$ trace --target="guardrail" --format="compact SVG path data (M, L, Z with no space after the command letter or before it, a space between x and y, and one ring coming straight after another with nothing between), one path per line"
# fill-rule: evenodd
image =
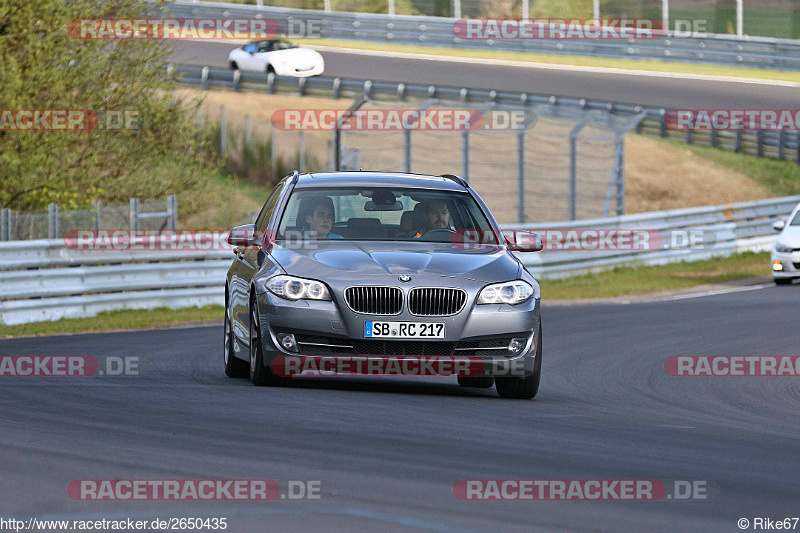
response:
M461 39L453 33L454 18L318 11L264 6L180 0L167 7L175 17L271 18L278 21L282 30L288 29L290 21L298 27L307 28L310 22L319 28L318 36L322 38L468 48L570 55L585 55L599 57L645 59L744 66L790 70L800 70L800 40L746 37L712 34L701 36L686 37L668 31L663 38L614 40L589 39L577 40L525 40L515 39L478 41Z
M120 309L177 308L224 303L225 276L232 259L230 250L156 251L114 251L100 252L74 249L64 240L0 242L0 324L11 325L32 322L91 316L103 311ZM800 200L800 196L761 201L630 215L611 218L573 222L504 226L505 229L528 229L544 232L583 229L641 229L658 230L670 235L683 231L699 231L713 236L713 244L696 247L663 248L648 252L581 250L549 250L536 254L521 254L523 261L534 274L543 278L563 277L626 265L646 264L651 265L682 261L695 261L747 250L764 250L770 247L776 235L771 226L774 220L785 218Z
M518 225L504 225L503 229L527 229L544 233L560 230L566 244L570 243L569 232L573 230L656 230L665 238L657 249L648 251L622 250L571 249L551 250L536 254L520 254L523 263L535 275L545 278L558 278L599 271L623 265L659 265L683 261L698 261L745 251L763 251L771 249L777 234L771 226L774 221L787 217L800 201L800 195L759 201L627 215L609 218L559 223L549 223ZM697 235L699 244L693 246L689 243L693 235ZM572 239L580 240L579 232ZM765 263L765 274L770 271Z
M344 97L354 98L364 93L372 99L392 99L396 100L436 98L446 101L481 104L492 103L501 105L526 107L540 105L589 110L599 110L616 114L633 115L644 114L644 118L636 128L637 133L681 140L688 143L721 148L763 157L792 160L800 165L800 131L680 131L668 129L665 119L668 109L632 104L563 96L407 83L401 83L319 76L307 78L286 77L269 74L190 65L168 65L167 69L181 76L180 81L185 84L198 85L202 88L219 87L240 91L264 92L270 94L281 93L339 98Z

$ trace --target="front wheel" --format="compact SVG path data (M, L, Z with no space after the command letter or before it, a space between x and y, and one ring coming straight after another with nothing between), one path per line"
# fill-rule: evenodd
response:
M250 311L250 378L253 384L260 386L280 386L288 384L292 379L289 377L284 377L275 375L268 366L264 365L262 338L257 303L254 296L251 300Z
M542 347L542 327L540 318L538 341L536 351L536 359L534 367L534 372L530 375L524 378L512 377L497 377L495 381L498 394L501 398L512 399L533 399L537 394L539 389L541 377Z
M224 324L224 349L223 354L225 374L229 377L235 378L248 376L248 366L246 362L239 359L235 356L233 347L235 340L233 336L233 330L229 307L226 301Z

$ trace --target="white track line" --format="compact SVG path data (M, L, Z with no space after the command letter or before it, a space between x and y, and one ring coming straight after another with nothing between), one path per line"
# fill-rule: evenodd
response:
M774 286L773 282L765 284L727 289L725 289L689 294L675 296L653 300L651 302L673 301L719 295L733 293L750 291L762 289Z

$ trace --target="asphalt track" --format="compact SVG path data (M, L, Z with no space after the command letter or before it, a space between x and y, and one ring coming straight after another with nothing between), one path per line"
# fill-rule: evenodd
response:
M231 532L272 531L559 531L737 531L738 518L798 516L800 487L800 381L796 378L670 377L662 363L669 355L798 354L800 284L737 293L658 303L544 308L544 371L540 395L533 401L499 400L493 390L460 389L453 378L306 378L289 388L256 388L246 380L225 378L221 369L221 326L1 340L0 355L45 355L138 356L141 361L141 377L43 378L0 378L0 517L81 518L228 517ZM460 478L705 480L710 485L710 499L691 501L621 502L465 502L454 498L453 485ZM265 479L321 481L321 500L256 502L87 502L70 500L65 489L71 480L84 479Z
M713 109L795 109L800 97L800 87L712 80L691 80L660 76L655 73L651 76L544 69L486 64L456 63L418 59L383 57L342 52L322 51L327 66L325 75L382 81L418 83L566 96L670 108ZM225 43L196 41L175 41L171 61L216 67L227 67L228 53L237 45Z

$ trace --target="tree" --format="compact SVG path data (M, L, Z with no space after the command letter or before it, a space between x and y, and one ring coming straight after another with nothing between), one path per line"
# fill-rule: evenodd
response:
M79 40L68 35L68 24L75 19L128 18L151 17L160 6L140 0L35 0L4 0L0 5L0 107L4 110L91 110L103 118L126 116L130 127L137 121L138 129L103 129L104 122L91 131L0 131L0 205L17 209L38 209L52 202L67 206L85 205L96 199L111 201L126 198L131 192L131 186L165 160L196 159L205 149L196 142L184 109L173 102L171 93L175 80L165 73L164 64L169 48L158 40Z

